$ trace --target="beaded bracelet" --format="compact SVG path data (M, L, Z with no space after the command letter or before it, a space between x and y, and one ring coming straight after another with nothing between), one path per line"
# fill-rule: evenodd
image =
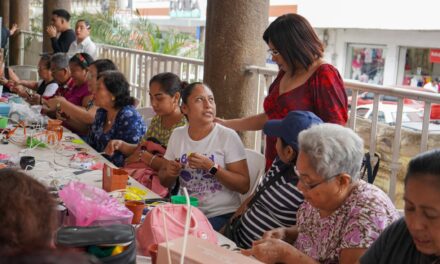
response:
M157 157L157 155L153 155L151 159L150 158L149 167L153 166L152 165L153 160Z

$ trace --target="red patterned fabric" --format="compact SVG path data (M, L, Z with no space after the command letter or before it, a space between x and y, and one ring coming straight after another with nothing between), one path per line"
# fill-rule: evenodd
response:
M267 115L269 120L276 119L282 119L291 111L300 110L313 112L325 122L345 125L348 118L347 96L344 87L343 80L335 67L329 64L321 64L307 81L302 85L283 94L279 95L279 90L280 82L285 72L280 71L276 79L271 85L269 89L269 94L264 101L264 110ZM275 146L276 142L276 138L272 137L267 137L266 142L266 170L270 167L276 155L276 151Z

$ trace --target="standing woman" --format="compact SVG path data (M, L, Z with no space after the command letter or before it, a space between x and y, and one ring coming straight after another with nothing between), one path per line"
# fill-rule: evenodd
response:
M264 113L244 118L228 120L216 120L224 125L238 131L261 130L267 120L282 119L291 111L298 110L313 112L325 122L345 125L348 117L347 112L347 98L341 76L335 67L322 60L324 49L322 43L307 20L298 14L284 14L271 23L264 33L263 38L269 47L268 52L279 68L279 72L275 80L269 88L269 93L264 102ZM266 170L270 167L276 155L276 137L266 137Z
M99 108L96 113L95 120L91 127L88 139L88 143L98 152L102 152L105 148L110 140L119 139L132 144L137 144L145 133L146 127L141 115L137 112L134 106L134 98L130 96L129 89L129 84L123 74L117 71L105 71L98 76L98 88L95 97L95 105ZM123 165L124 161L124 154L118 150L108 159L119 167Z
M188 119L188 125L175 129L171 135L165 155L166 160L159 173L160 182L164 186L171 187L179 177L181 188L186 187L190 195L199 198L199 207L209 220L215 230L219 230L228 220L240 205L240 199L238 193L246 193L249 188L249 176L244 146L236 132L219 124L214 123L216 112L216 107L213 94L209 87L201 83L191 83L182 92L182 111Z

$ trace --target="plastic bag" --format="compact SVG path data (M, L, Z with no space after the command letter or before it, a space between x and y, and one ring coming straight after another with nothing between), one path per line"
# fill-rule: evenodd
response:
M27 125L34 124L38 124L42 125L46 123L48 118L40 114L42 107L41 105L30 106L26 104L21 104L12 102L11 104L10 102L11 107L10 108L9 117L17 122L20 121L25 121Z
M119 203L116 199L111 197L108 193L101 189L79 182L72 181L63 188L59 193L60 198L61 198L73 219L73 223L68 223L71 225L81 226L102 225L100 226L115 224L131 224L133 213L122 204Z

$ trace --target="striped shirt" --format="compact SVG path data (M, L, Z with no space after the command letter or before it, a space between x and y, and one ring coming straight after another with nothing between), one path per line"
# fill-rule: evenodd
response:
M299 207L303 201L303 195L296 186L298 181L297 177L293 171L293 166L290 164L286 164L277 158L272 164L271 168L267 172L263 180L257 187L256 193L274 177L280 177L266 188L252 205L245 212L241 218L242 223L236 232L238 232L237 239L240 241L235 241L237 245L243 248L250 248L253 241L260 239L266 231L281 227L288 227L296 224L296 214Z

